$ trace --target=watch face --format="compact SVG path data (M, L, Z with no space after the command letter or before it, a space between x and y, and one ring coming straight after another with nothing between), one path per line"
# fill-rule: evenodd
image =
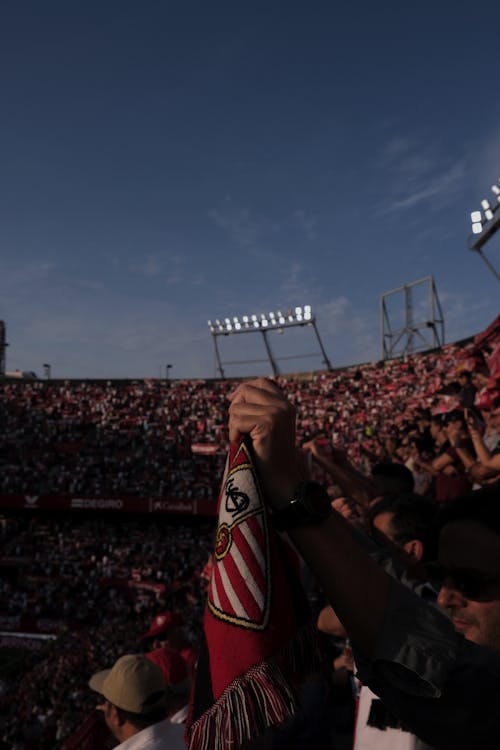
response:
M305 482L302 488L302 495L301 499L303 505L310 515L312 519L316 519L320 520L326 518L331 512L331 504L330 499L324 487L316 482Z
M310 481L304 481L298 487L289 505L275 512L273 515L275 526L280 531L300 526L311 524L318 523L328 518L332 511L330 499L325 489L320 484Z

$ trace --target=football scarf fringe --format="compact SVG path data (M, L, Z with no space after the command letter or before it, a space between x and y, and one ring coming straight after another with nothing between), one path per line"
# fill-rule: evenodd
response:
M315 630L310 624L307 600L299 580L291 549L275 531L263 497L254 464L251 444L246 440L231 445L218 504L218 519L204 619L204 635L186 729L186 737L190 750L239 750L243 743L264 733L268 727L281 724L297 713L299 676L315 668Z
M276 726L290 719L296 714L298 706L298 692L288 676L286 676L278 663L278 659L269 659L249 669L245 674L236 678L224 691L217 701L196 721L188 729L188 747L192 750L211 750L228 747L239 748L248 740L257 738L272 726ZM315 629L311 626L305 626L297 633L293 642L283 652L282 659L295 673L300 673L306 668L310 671L319 662ZM312 652L316 658L311 659Z

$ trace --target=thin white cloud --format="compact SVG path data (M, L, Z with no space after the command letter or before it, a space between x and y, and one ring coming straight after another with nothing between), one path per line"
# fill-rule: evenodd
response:
M226 202L223 208L212 209L208 211L208 215L212 222L223 230L228 235L229 239L237 245L244 248L249 248L255 246L259 234L260 222L252 214L248 208L235 207L230 202Z
M177 285L185 282L185 276L183 270L184 263L182 257L178 255L171 255L160 257L157 255L147 255L141 262L132 264L128 267L130 272L144 277L148 279L162 279L166 285ZM188 274L188 281L192 279Z
M32 283L44 282L57 271L57 267L55 263L48 261L40 261L38 262L0 262L0 275L2 291L3 295L7 293L13 288L24 287L29 287Z
M457 194L463 189L468 170L469 158L462 156L451 161L448 154L444 155L434 144L424 144L410 137L399 135L392 138L384 145L374 163L383 180L385 187L384 192L387 197L384 203L376 205L375 214L382 215L403 211L407 211L423 204L441 207L454 200Z
M318 220L303 209L298 209L294 212L293 217L295 222L302 230L307 240L311 241L317 239L318 235Z
M447 342L452 342L468 335L474 335L479 332L491 322L488 318L488 310L494 309L493 301L486 295L479 299L475 296L463 292L459 293L443 291L439 295L444 317Z
M134 263L129 266L129 270L134 273L147 277L155 277L161 275L164 271L164 262L159 260L157 256L150 255L143 259L142 259L140 263Z
M430 178L417 189L392 202L386 209L388 211L395 211L412 208L420 203L436 199L448 201L456 192L462 188L463 183L466 173L465 162L463 161L452 165L445 171Z

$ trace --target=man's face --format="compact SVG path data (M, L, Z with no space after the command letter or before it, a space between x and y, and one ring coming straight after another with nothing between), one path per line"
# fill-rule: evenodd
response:
M500 434L500 407L497 407L490 412L489 419L489 424L493 430Z
M96 707L97 710L102 712L105 723L115 738L121 741L123 738L120 733L119 729L119 725L116 720L116 707L103 697L102 701Z
M393 531L391 523L394 516L394 513L387 511L385 511L375 516L372 523L375 530L377 531L389 540L394 543Z
M462 520L449 523L442 530L439 543L439 562L447 573L438 595L438 604L447 610L456 629L472 642L486 646L500 653L500 536L481 523L470 520Z
M435 440L441 432L441 428L440 424L433 420L430 424L430 433L433 439Z

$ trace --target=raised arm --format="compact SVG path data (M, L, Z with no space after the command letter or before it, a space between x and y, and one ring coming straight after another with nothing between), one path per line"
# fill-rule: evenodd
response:
M367 657L371 655L383 623L390 587L390 578L356 542L346 521L333 510L331 516L321 524L298 527L289 531L290 537L323 586L324 592L359 650ZM287 506L303 476L296 457L295 438L295 411L276 384L263 378L239 386L231 397L230 418L230 438L235 441L244 433L251 437L264 493L272 509L277 510Z
M356 469L347 459L335 461L330 460L321 453L315 441L311 440L304 444L303 448L309 451L315 460L332 478L335 483L339 485L343 492L362 507L367 507L376 494L376 491L371 480Z

